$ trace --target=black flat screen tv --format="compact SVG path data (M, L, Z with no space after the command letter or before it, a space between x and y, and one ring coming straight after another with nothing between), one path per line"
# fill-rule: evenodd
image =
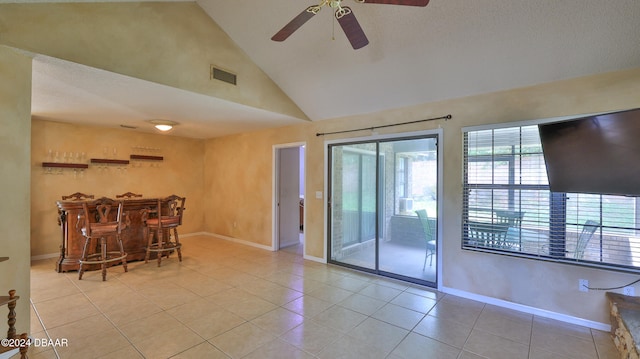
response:
M554 192L587 193L635 196L640 196L640 109L623 111L596 115L560 122L538 125L547 172L550 190Z

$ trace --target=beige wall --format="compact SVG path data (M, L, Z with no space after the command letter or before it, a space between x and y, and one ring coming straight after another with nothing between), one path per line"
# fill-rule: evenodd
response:
M273 145L297 142L320 143L311 132L311 124L280 129L236 135L208 141L205 147L205 196L208 200L205 210L216 214L205 220L205 228L207 232L234 238L270 247L272 243L272 233L273 159ZM322 217L307 215L307 241L311 255L322 256ZM323 178L322 157L318 158L316 154L306 153L308 165L306 169L308 178ZM315 213L322 213L322 201L315 201L308 199L305 204L306 210L316 209ZM307 187L306 191L311 193L323 187Z
M33 119L32 123L31 140L31 256L43 256L58 253L61 242L60 228L57 224L57 211L56 202L64 195L80 192L98 197L105 196L113 198L117 195L129 192L140 194L147 198L163 197L173 194L187 197L186 209L181 235L203 231L203 167L204 141L176 137L165 134L146 134L124 129L111 129L74 125ZM85 158L75 162L89 163L91 158L114 158L128 160L130 153L163 156L163 162L147 161L133 161L127 166L109 165L105 169L98 165L91 165L83 172L66 169L60 171L56 169L49 170L42 167L42 162L50 162L55 159L49 158L49 151L58 152L59 160L63 160L64 152L67 156L85 153ZM105 157L104 148L108 151ZM113 148L117 151L114 157Z
M0 207L0 228L3 232L0 236L0 257L9 257L8 261L0 262L0 295L6 295L10 289L15 289L20 297L16 309L17 321L16 325L17 333L29 332L30 322L30 308L29 304L30 292L29 232L30 194L29 188L30 170L29 164L30 152L30 131L31 59L0 45L0 186L4 206ZM0 309L0 313L4 319L8 313L7 307L3 305ZM6 331L6 321L0 321L0 332Z
M425 130L443 127L444 160L442 249L443 253L443 286L455 290L498 299L601 323L609 323L604 292L594 291L585 294L577 290L578 278L586 278L596 287L615 286L631 282L635 277L628 274L461 250L462 168L462 128L466 126L530 120L640 107L640 68L502 92L483 95L346 118L327 120L314 123L209 140L206 145L205 167L207 211L215 211L215 218L205 223L206 231L266 245L271 243L272 145L302 141L307 142L306 217L306 255L324 258L324 201L315 199L315 192L324 189L324 141L341 138L367 136L370 132L315 137L315 132L326 132L410 121L451 114L454 119L381 129L380 134ZM231 227L235 220L238 224L236 228Z

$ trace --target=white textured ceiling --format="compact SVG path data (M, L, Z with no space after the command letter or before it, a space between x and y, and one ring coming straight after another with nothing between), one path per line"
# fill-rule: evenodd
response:
M272 0L265 2L250 0L198 0L197 2L212 18L285 93L314 121L377 111L502 90L640 66L640 0L473 0L432 0L426 8L356 3L352 0L344 0L343 5L351 6L370 42L369 46L354 51L333 18L331 9L325 8L283 43L273 42L270 37L306 7L317 2L310 0ZM189 137L203 137L202 129L209 128L207 138L264 126L281 116L222 101L206 104L211 98L91 69L83 69L51 59L42 58L34 67L34 113L67 114L82 111L84 122L90 116L99 121L118 121L116 113L126 114L143 111L148 116L162 117L162 111L184 113L184 131L174 134ZM126 99L114 89L121 88L121 81L129 81L127 86L144 86L147 92L152 87L168 96L175 96L175 101L163 103L161 107L150 96L126 92ZM102 78L89 86L60 83L55 74L62 71L84 71L88 82L93 75ZM211 112L207 106L217 106L240 119L219 125L227 130L216 133L217 119L206 116ZM107 107L114 111L108 119L102 115ZM295 119L286 119L273 125L278 126ZM72 95L61 102L66 90Z
M508 89L615 70L640 66L640 0L603 0L432 0L426 8L371 4L359 4L352 0L343 0L351 7L370 41L369 46L353 51L339 27L335 25L335 40L331 40L334 29L331 10L325 8L283 43L274 43L268 38L313 1L272 0L265 6L257 6L254 0L219 1L215 0L198 0L199 4L230 36L293 100L313 120L358 114Z
M156 132L153 126L146 121L150 119L172 120L179 123L170 133L177 136L205 139L277 126L283 126L300 123L299 119L151 82L49 57L38 55L33 59L32 112L33 118L63 122L111 127L125 125L144 132Z

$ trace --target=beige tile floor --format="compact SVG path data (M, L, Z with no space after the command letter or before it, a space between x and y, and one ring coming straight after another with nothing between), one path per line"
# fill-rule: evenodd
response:
M211 237L198 236L184 239L184 260L180 264L174 255L159 268L153 263L134 262L129 264L129 273L124 273L121 266L110 268L106 282L102 282L99 271L87 272L82 281L78 281L76 272L62 274L54 272L54 259L32 262L31 280L32 286L32 336L36 338L67 339L68 347L30 348L30 358L297 358L507 358L555 359L572 358L618 358L609 333L559 322L440 293L430 289L337 267L304 260L294 250L271 252Z

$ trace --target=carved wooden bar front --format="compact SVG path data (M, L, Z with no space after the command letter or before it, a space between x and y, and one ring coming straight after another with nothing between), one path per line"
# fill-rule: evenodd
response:
M67 196L62 196L62 200L73 200L78 201L83 200L94 199L94 196L78 192L75 193Z
M126 199L137 198L141 198L144 196L141 194L137 194L130 192L126 192L126 193L118 195L116 195L116 198L119 199L123 198Z
M77 227L78 219L78 214L82 212L82 205L83 201L63 201L57 201L59 213L59 221L61 228L62 243L60 249L60 257L56 264L56 271L61 272L79 270L79 260L82 254L84 242L84 238ZM147 241L144 235L144 225L141 218L141 210L157 206L157 199L151 199L131 198L124 201L124 212L128 213L130 222L129 226L122 232L121 236L124 246L124 250L127 254L127 261L135 261L145 259ZM87 270L92 270L99 269L99 265L88 266ZM95 248L91 248L88 253L91 254L95 253Z

